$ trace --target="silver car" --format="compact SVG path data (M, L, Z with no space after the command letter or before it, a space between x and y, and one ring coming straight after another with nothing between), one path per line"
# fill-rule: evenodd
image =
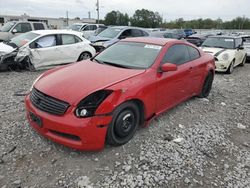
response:
M35 30L43 30L47 29L47 25L44 23L40 22L36 22L20 21L16 21L18 22L12 21L14 22L8 22L1 28L0 33L0 42L4 41L8 41L14 37L18 36L20 34Z

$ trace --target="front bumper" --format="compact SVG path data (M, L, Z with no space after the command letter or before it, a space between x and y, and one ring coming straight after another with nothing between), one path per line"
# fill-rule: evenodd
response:
M29 98L28 94L25 99L26 113L27 118L31 126L42 135L47 138L53 141L74 149L90 151L99 150L103 149L105 144L105 139L108 125L109 125L113 117L109 116L96 116L89 118L85 118L81 119L76 117L71 109L69 108L66 113L62 116L55 116L39 110L33 106ZM31 116L31 113L40 118L42 122L42 126L38 125Z
M230 61L228 61L216 60L215 63L216 67L215 71L220 72L226 72L227 71L229 66L230 66Z

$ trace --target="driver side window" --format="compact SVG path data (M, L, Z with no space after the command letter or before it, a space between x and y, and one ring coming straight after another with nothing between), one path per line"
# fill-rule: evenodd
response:
M17 33L24 33L28 32L32 30L30 23L20 23L16 25L14 29L18 30L17 31Z
M190 61L190 59L188 51L187 46L181 44L177 44L170 47L167 51L162 61L162 63L170 63L178 65L181 65L189 61Z
M132 34L131 29L130 29L123 31L123 32L120 36L121 39L129 37L132 37Z
M48 36L42 37L35 42L35 48L44 48L56 46L56 37L55 35L52 35Z

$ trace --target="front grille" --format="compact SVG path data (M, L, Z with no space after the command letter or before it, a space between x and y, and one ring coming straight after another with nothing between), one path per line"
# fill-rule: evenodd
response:
M41 92L34 88L33 88L30 95L30 99L33 105L40 110L54 115L63 115L66 111L69 106L69 103L65 102L47 95Z

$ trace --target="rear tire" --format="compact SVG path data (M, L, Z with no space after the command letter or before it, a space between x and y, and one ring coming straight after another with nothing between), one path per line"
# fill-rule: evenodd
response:
M209 72L205 79L204 84L203 82L202 90L198 97L203 98L209 97L207 96L209 95L212 88L212 84L213 82L214 76L212 72Z
M139 110L136 104L132 102L127 102L122 104L115 109L113 113L113 117L112 121L109 126L108 129L106 137L106 143L114 146L118 146L123 145L132 139L139 125L140 115Z
M240 66L244 66L246 62L247 56L246 54L241 64L240 65Z

